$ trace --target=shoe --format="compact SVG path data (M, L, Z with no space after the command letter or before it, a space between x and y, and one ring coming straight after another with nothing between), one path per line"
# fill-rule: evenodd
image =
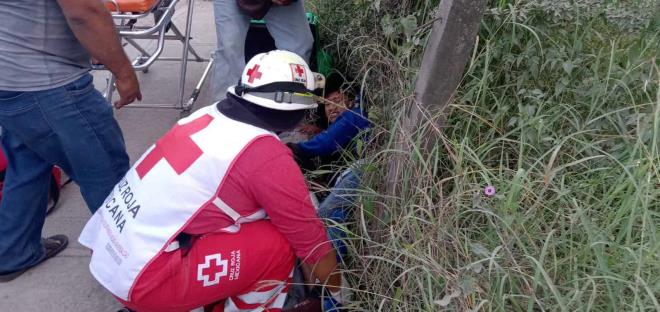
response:
M0 283L8 282L16 278L24 273L31 268L36 266L45 261L53 257L66 248L68 244L68 237L64 235L55 235L48 238L42 238L42 243L45 249L45 253L41 260L29 267L25 268L12 272L4 274L0 274Z

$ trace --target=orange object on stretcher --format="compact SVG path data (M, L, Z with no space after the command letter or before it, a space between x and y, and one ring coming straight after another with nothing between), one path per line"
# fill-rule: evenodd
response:
M146 13L150 11L154 6L160 2L160 0L107 0L105 3L107 9L113 12L132 13Z

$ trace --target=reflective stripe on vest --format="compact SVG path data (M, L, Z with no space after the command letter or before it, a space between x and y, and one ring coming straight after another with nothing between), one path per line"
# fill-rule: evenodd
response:
M230 207L223 201L219 198L217 197L213 200L213 204L217 207L227 215L235 222L239 220L238 219L242 216L240 214Z

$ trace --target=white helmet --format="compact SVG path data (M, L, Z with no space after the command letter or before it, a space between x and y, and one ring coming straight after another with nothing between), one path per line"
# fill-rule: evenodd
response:
M322 88L324 80L322 75L312 72L307 64L301 57L294 53L281 50L274 50L269 52L257 54L246 65L237 86L228 87L228 92L238 96L254 104L271 109L289 111L317 108L317 104L312 92L318 88Z

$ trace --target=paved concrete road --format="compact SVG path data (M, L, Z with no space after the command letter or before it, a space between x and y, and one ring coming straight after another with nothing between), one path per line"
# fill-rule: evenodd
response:
M90 311L109 312L118 310L120 307L107 291L94 280L88 270L90 252L77 242L77 238L90 213L83 201L76 185L72 183L64 187L59 208L48 217L43 235L66 234L70 239L70 246L56 257L29 271L17 279L9 283L0 284L0 312L41 312ZM123 130L129 154L132 161L136 159L179 118L179 111L171 109L156 109L126 108L115 112ZM143 103L154 104L172 103L177 96L179 63L171 62L163 62L155 64L147 74L139 73L144 97ZM197 1L193 27L194 46L201 52L203 57L208 57L215 46L215 36L212 12L212 1ZM205 64L192 63L189 67L186 96L188 96L202 73ZM181 45L173 42L166 46L165 55L170 56L181 55ZM195 108L210 104L208 88L207 84L198 101ZM95 77L98 90L105 88L106 72L96 72ZM185 11L183 7L176 12L175 22L185 28Z

